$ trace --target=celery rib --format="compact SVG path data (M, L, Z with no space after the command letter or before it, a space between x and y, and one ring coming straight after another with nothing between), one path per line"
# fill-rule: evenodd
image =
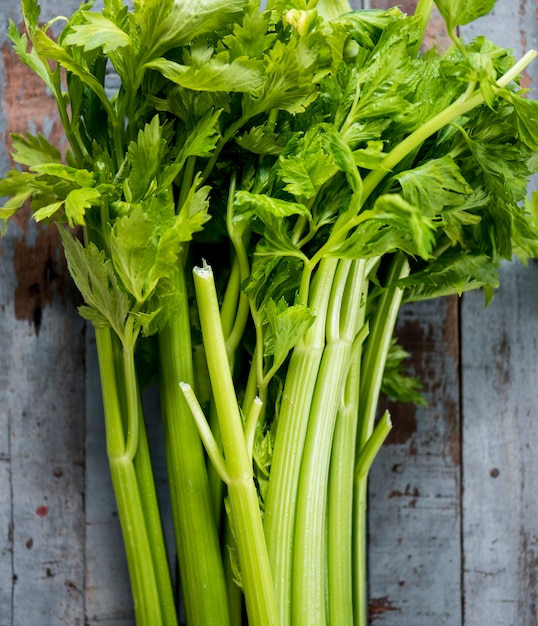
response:
M114 352L109 328L96 328L96 340L104 406L107 447L111 475L125 547L134 603L134 607L138 626L164 626L152 556L136 474L132 459L125 454L125 439L122 421L116 371L114 367Z
M264 526L270 560L274 578L277 601L281 626L288 626L291 622L294 538L299 477L308 424L308 420L317 377L325 345L325 322L334 277L338 263L336 259L323 259L319 266L310 295L311 310L316 316L316 320L293 350L288 369L278 421L265 509Z
M181 381L192 384L193 378L190 328L187 297L183 272L179 267L173 279L178 297L178 311L159 334L161 397L164 433L171 499L183 596L189 625L198 626L225 626L229 623L227 598L223 565L214 513L210 496L207 473L203 451L197 428L179 385Z
M241 417L231 373L212 270L205 265L194 269L194 282L199 315L216 410L219 420L226 466L230 522L236 543L241 573L241 578L250 626L268 626L278 624L273 580L269 563L257 493L252 474L252 460L249 456Z

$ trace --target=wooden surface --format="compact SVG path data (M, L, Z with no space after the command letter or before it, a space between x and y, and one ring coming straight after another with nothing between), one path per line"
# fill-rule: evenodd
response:
M396 428L373 466L370 490L369 567L372 624L387 626L535 626L538 622L538 439L534 433L538 415L538 263L525 268L513 263L503 267L500 291L487 310L479 293L403 308L399 329L403 343L414 355L409 369L423 380L429 407L391 407ZM131 626L133 621L118 525L104 453L100 397L92 335L75 313L77 298L70 284L55 235L21 217L0 243L0 626ZM20 23L19 0L0 1L0 137L0 174L9 168L9 132L41 131L48 137L59 137L53 105L38 80L13 58L5 37L9 17ZM462 31L466 38L482 32L518 53L538 45L536 0L500 0L493 15ZM79 0L42 0L43 18L74 10ZM537 65L526 78L528 85L538 84ZM151 393L146 398L150 413L157 404ZM444 38L436 20L432 38Z

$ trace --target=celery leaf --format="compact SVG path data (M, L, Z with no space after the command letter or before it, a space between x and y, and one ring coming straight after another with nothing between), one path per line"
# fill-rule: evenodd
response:
M494 7L496 0L434 0L450 31L454 31L456 27L465 25L489 13Z
M265 304L264 311L268 326L264 338L264 346L265 356L273 356L273 368L279 368L285 360L289 352L313 323L314 317L307 306L298 304L290 306L283 297L277 303L270 297Z
M19 134L14 134L11 136L13 145L13 157L17 163L28 166L33 166L48 162L61 163L61 154L59 149L53 145L40 133L36 137L28 133L24 136Z
M258 62L241 59L237 59L229 62L227 54L223 53L214 57L199 67L180 64L174 61L163 58L157 58L147 63L146 67L159 71L167 79L185 88L197 91L216 91L257 93L263 81Z
M64 42L67 45L73 45L82 47L87 51L101 48L104 54L108 54L120 48L132 45L130 36L112 21L101 14L88 11L85 11L85 17L86 23L82 24L74 25L71 32L65 37Z
M64 247L68 267L71 275L86 303L95 313L85 316L94 320L100 319L113 328L121 339L123 336L125 323L129 310L129 301L127 296L120 288L111 261L105 257L105 253L101 251L92 243L84 247L79 240L74 238L65 228L58 227Z
M394 177L402 186L403 197L410 203L421 207L425 215L430 216L438 215L445 207L453 206L462 202L462 195L470 194L472 189L463 176L459 168L450 155L446 155L441 158L429 160L413 169L401 172Z

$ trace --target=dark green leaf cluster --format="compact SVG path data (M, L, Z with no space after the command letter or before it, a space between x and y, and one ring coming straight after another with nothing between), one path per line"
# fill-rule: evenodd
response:
M4 222L30 197L36 219L83 227L86 246L93 243L101 253L91 257L113 268L117 283L137 319L154 321L169 273L196 232L203 230L204 245L222 240L230 223L248 222L251 272L244 285L258 308L286 297L290 306L306 294L305 270L312 273L323 258L366 259L377 260L400 251L409 256L412 274L401 282L409 299L458 292L484 284L496 286L494 267L517 248L528 254L534 250L535 231L526 218L523 200L538 140L535 121L538 105L512 82L501 88L496 81L515 64L511 54L482 37L441 54L413 55L423 27L418 19L394 9L350 12L326 22L314 8L282 2L261 11L255 2L206 0L197 3L149 1L135 2L132 11L118 1L108 0L101 14L87 3L70 17L56 42L38 22L40 10L36 0L23 2L27 33L21 36L12 23L9 33L17 53L45 82L56 98L69 143L65 165L57 148L41 136L14 136L14 158L28 170L10 172L0 184L0 194L11 197L1 209ZM491 2L458 8L451 2L438 4L451 30L487 11ZM99 318L110 303L94 301L91 305ZM438 128L432 124L452 106L454 113ZM233 171L240 188L230 197L230 175ZM464 105L478 93L483 102L467 109Z

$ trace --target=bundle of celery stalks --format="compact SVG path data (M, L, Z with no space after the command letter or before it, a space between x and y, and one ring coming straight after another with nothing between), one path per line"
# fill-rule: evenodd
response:
M385 389L406 401L420 401L417 383L404 376L401 349L392 336L401 303L483 287L491 296L501 260L535 253L537 237L531 212L537 200L526 201L528 178L537 169L538 103L526 97L518 78L537 53L531 51L520 60L483 36L467 43L458 38L457 28L490 11L495 0L437 0L453 44L446 52L420 50L434 2L420 0L414 16L396 9L351 11L346 1L269 0L266 7L244 0L136 0L128 7L120 0L105 0L102 12L85 3L72 16L41 25L36 0L22 0L26 35L11 24L10 37L19 58L41 77L54 97L69 146L65 156L42 135L13 136L14 158L23 167L9 172L0 183L0 195L9 197L0 211L4 223L30 198L34 220L54 223L61 234L69 269L85 303L79 311L95 328L104 403L108 456L122 529L138 626L174 626L178 621L140 394L158 371L168 477L183 598L189 626L367 625L366 514L368 470L391 426L388 413L378 417L378 398ZM49 34L53 22L63 25L58 39Z

